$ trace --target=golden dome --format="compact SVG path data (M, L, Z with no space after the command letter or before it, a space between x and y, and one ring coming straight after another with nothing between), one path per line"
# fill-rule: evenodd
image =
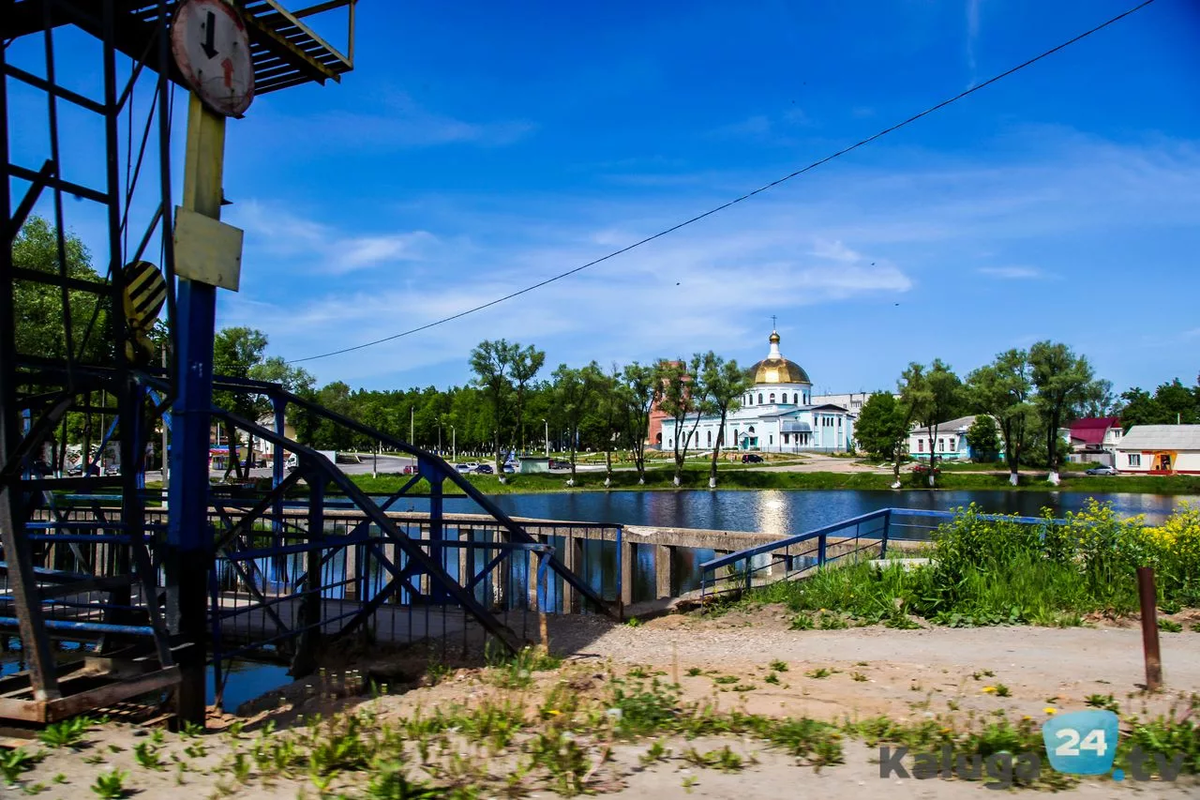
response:
M768 357L754 364L749 371L756 385L792 384L812 384L805 370L794 362L782 357L779 348L780 337L777 332L773 331L769 338L771 347Z

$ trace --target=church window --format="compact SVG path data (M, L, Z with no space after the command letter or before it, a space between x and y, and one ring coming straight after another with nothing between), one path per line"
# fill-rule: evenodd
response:
M761 404L763 403L763 396L760 392L758 395L758 403Z
M712 431L708 429L707 434L707 445L711 447L712 443Z
M918 439L918 452L924 452L924 440L922 439Z
M769 396L769 403L775 403L775 395L776 394L772 393Z
M798 404L799 402L798 395L794 393L793 396L793 404Z
M774 438L772 433L770 436L769 434L769 444L773 444L774 443L773 440Z
M789 443L789 435L788 433L784 433L782 435L784 445Z

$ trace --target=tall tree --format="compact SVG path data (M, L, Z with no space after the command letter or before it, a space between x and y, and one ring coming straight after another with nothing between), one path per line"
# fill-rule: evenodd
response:
M966 434L966 438L972 451L974 460L982 462L991 462L995 460L1000 448L1000 443L998 429L993 418L987 414L978 414Z
M661 381L657 380L655 367L648 365L644 366L635 361L623 370L623 379L626 390L625 395L630 405L628 417L629 429L628 434L632 447L639 485L645 484L645 450L649 427L649 416L656 400L660 398Z
M261 331L241 326L224 328L215 335L213 349L213 374L236 378L251 378L254 370L262 364L268 341L267 336ZM213 404L250 421L257 421L260 409L258 397L248 392L215 391L213 395ZM233 470L240 481L248 476L247 466L238 451L238 436L231 426L225 426L229 458L225 474L226 479ZM253 454L253 438L249 437L247 443L249 450Z
M628 390L622 380L621 368L614 362L610 372L606 374L597 370L593 376L596 412L601 428L601 443L604 449L606 470L605 487L611 486L613 469L612 462L612 453L620 438L629 428L627 420L631 404L628 395Z
M902 375L900 387L903 402L911 409L913 421L926 430L929 443L930 457L930 469L928 475L929 486L935 486L936 445L940 423L947 421L961 407L962 395L962 383L950 367L939 359L935 359L927 368L912 362Z
M536 376L543 366L545 361L545 351L540 351L531 345L523 349L516 349L510 371L512 380L515 385L515 406L520 452L523 454L527 452L525 431L525 418L526 396L529 384Z
M493 427L491 440L493 447L495 471L501 483L505 482L501 449L505 407L512 390L511 369L520 351L520 346L501 339L496 341L485 340L472 350L470 357L470 366L475 375L475 383L486 395L491 406Z
M673 481L675 486L681 485L685 460L690 441L700 418L699 404L686 363L681 359L674 361L659 361L656 367L656 379L660 384L660 397L659 408L674 420L672 443L675 469ZM691 431L684 430L688 416L694 412L696 416Z
M892 393L882 392L875 392L864 403L854 427L854 436L861 448L876 458L898 464L897 454L903 451L909 428L905 406Z
M81 362L106 363L115 353L109 316L108 299L105 294L74 290L67 292L67 305L63 305L63 290L58 287L27 280L16 280L14 284L15 341L18 354L64 359L69 351L66 336L68 319L71 335L70 350ZM12 243L13 266L36 272L58 275L60 269L57 230L42 217L30 216ZM95 284L99 289L103 282L92 266L90 252L77 235L67 233L64 238L65 272L69 278Z
M591 409L596 385L596 377L600 372L599 366L594 362L581 369L573 369L562 363L553 373L553 385L559 408L567 427L571 474L567 485L574 486L576 473L576 453L579 440L579 431L582 420Z
M726 361L711 350L700 357L698 377L701 389L699 393L720 417L720 422L716 442L712 452L709 480L709 489L715 489L717 484L717 465L723 441L727 417L730 411L736 411L740 406L743 395L752 384L752 380L738 365L734 360Z
M1019 482L1019 468L1025 453L1030 431L1035 422L1035 411L1032 403L1033 385L1028 353L1019 349L1011 349L998 355L993 363L975 370L968 376L967 395L972 411L989 415L996 421L1004 441L1005 461L1009 471L1009 483L1015 487Z
M1085 356L1077 356L1066 344L1044 341L1033 344L1028 353L1032 380L1037 392L1035 404L1039 411L1047 442L1048 481L1056 486L1059 482L1059 431L1063 424L1074 418L1084 402L1094 392L1092 367Z

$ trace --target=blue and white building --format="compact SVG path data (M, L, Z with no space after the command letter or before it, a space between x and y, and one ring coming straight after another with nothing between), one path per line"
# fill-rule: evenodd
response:
M719 416L702 416L688 445L689 451L710 450L720 441L722 449L784 453L795 452L841 452L849 449L853 438L853 415L845 407L829 403L813 404L812 399L812 383L804 369L781 355L779 334L773 331L769 338L770 350L766 358L753 365L748 371L753 380L753 386L741 399L741 407L728 414L723 432ZM690 435L697 418L689 417L684 422L682 434L677 434L675 420L671 418L663 420L661 446L662 450L674 450L676 435Z

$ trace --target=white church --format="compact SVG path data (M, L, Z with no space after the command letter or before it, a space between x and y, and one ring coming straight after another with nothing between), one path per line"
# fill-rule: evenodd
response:
M728 414L721 449L780 453L803 452L843 452L849 449L853 438L853 423L855 415L840 405L813 402L811 381L803 368L782 356L779 345L781 337L773 330L769 338L770 350L766 358L753 365L748 372L753 378L753 387L741 398L741 408ZM687 448L691 450L705 450L716 446L721 432L719 416L703 416ZM677 434L674 418L662 420L661 446L662 450L673 450ZM685 419L682 435L688 435L696 421L695 416Z

